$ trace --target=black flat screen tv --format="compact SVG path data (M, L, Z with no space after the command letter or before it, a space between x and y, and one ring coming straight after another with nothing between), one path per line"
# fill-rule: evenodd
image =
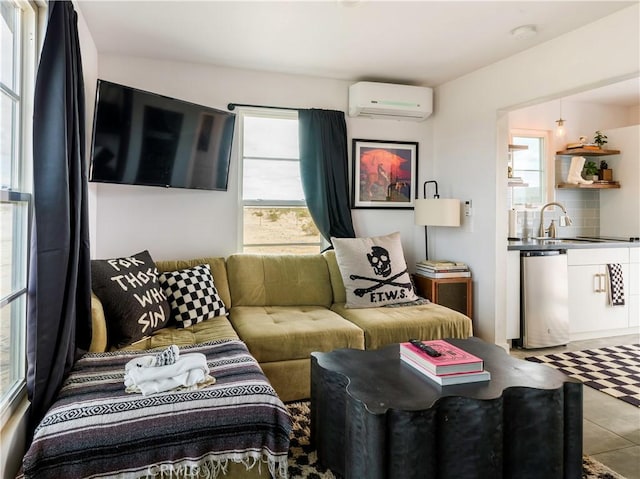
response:
M235 119L235 114L148 92L103 80L98 80L94 118L90 172L90 181L123 184L211 190L226 190L227 186Z

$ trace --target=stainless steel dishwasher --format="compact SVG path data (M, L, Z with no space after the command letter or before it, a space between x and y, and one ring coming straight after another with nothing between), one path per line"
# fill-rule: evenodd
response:
M534 251L522 250L521 255L521 346L527 349L547 347L567 344L569 339L568 280L568 267L566 250L538 250Z

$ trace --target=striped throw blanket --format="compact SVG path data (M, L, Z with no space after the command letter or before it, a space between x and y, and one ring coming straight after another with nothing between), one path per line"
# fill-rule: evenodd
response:
M136 356L150 353L145 351L87 354L76 363L53 405L36 430L34 439L23 461L24 478L93 478L216 477L225 471L229 462L243 463L249 468L267 466L273 478L286 478L291 420L286 408L268 382L258 364L241 341L226 340L212 342L181 348L182 353L203 353L216 384L197 390L169 391L148 396L126 393L123 382L125 364Z

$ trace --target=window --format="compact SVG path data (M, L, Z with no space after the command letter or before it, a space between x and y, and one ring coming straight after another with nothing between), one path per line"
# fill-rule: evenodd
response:
M319 253L321 245L321 237L307 209L300 178L297 111L288 111L272 110L268 112L260 111L244 111L239 114L242 157L242 204L243 208L242 229L242 251L253 253L281 253L296 254Z
M27 2L2 1L0 5L0 208L0 413L2 417L23 389L25 381L25 323L27 304L27 280L31 197L29 193L30 188L32 96L36 61L35 40L36 10Z
M553 156L546 150L550 147L549 132L541 131L516 130L511 132L511 144L524 146L528 149L511 151L511 165L514 177L522 178L523 183L529 186L512 188L512 204L519 206L540 206L549 201L549 195L553 193L552 183L553 168L551 163Z

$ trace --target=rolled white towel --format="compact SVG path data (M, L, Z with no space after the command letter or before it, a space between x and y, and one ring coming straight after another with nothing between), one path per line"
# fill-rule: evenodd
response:
M125 366L125 373L124 384L128 392L140 392L145 395L166 391L180 387L190 388L210 379L209 370L205 356L200 353L191 353L179 357L177 361L171 365L155 367L131 367L127 370Z
M135 369L142 368L148 368L153 367L155 360L154 356L140 356L142 357L137 357L129 361L125 366L125 372Z
M171 345L162 351L152 356L143 356L132 359L125 366L125 372L135 368L142 368L157 367L174 364L179 359L179 349L177 345Z
M145 396L152 394L170 391L179 388L191 389L196 387L200 384L212 378L204 373L201 369L195 369L172 378L162 379L151 381L144 381L128 388L127 389L128 392L137 392L141 393Z

